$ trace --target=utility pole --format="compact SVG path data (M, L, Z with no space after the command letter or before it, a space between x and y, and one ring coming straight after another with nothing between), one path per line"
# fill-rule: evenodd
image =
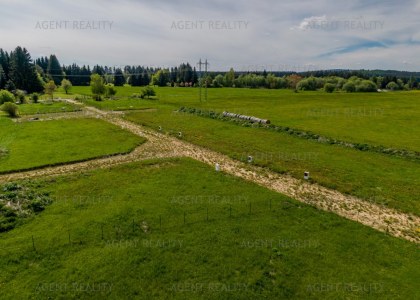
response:
M199 99L200 103L202 101L201 97L202 95L201 91L202 87L202 82L201 77L202 79L201 68L202 64L201 57L198 63L199 69Z
M203 80L202 67L204 64L204 78L208 77L207 76L208 69L208 65L209 65L207 60L206 58L205 62L202 62L201 57L198 63L197 62L199 69L199 99L200 103L202 100L202 88ZM207 101L207 80L205 83L205 100L203 101Z
M207 94L208 96L207 90L208 92L207 87L207 76L208 66L208 62L206 58L205 65L205 79L206 77L205 84L205 102L207 102Z

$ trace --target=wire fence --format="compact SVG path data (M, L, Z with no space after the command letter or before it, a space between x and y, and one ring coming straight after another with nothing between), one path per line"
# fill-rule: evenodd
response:
M287 210L302 207L297 203L286 201L277 201L271 199L265 202L248 202L241 205L234 205L204 206L198 207L194 210L184 210L178 205L177 210L164 214L148 215L142 212L137 217L117 221L101 222L90 222L88 226L70 226L62 225L52 236L47 230L34 232L24 237L11 237L0 242L0 249L1 255L6 255L33 252L40 254L63 247L106 246L116 241L145 240L155 237L161 237L167 234L175 233L197 226L210 225L222 221L241 221L245 219L257 220L261 218L279 217L287 214L289 219L294 217ZM296 217L296 222L303 223L304 219Z

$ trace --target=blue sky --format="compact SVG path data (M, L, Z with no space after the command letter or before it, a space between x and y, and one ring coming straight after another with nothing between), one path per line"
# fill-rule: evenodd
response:
M9 51L18 45L26 47L34 58L53 53L57 55L61 63L97 64L121 66L128 64L166 67L185 62L196 63L200 57L209 59L210 70L225 70L232 67L236 70L294 70L299 71L336 68L367 69L388 69L420 71L420 0L369 0L365 1L323 0L261 0L257 1L245 0L226 1L218 0L157 0L153 1L133 0L112 1L108 0L58 0L52 1L0 0L0 47Z

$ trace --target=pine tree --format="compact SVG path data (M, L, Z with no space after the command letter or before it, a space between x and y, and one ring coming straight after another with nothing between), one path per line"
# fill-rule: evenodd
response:
M47 73L48 76L53 80L56 85L59 85L63 77L63 72L60 64L56 56L55 55L51 55L48 62Z
M42 91L43 87L38 79L34 64L33 65L29 52L24 48L18 47L10 54L10 70L9 77L16 89L26 90L29 93Z
M119 68L117 68L114 75L114 85L117 86L123 86L125 84L125 80L124 75L121 69Z
M2 67L0 63L0 89L3 89L6 83L6 77Z
M92 71L92 74L97 74L101 76L105 75L106 72L105 71L104 67L98 65L94 66L94 67Z
M198 75L195 67L193 68L192 77L192 81L193 85L197 83L198 81Z
M6 83L9 79L9 72L10 62L10 58L8 53L4 51L0 48L0 65L2 68L4 75L5 79L4 79Z

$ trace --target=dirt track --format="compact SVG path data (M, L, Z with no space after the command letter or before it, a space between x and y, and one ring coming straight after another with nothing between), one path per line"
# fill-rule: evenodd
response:
M121 118L121 113L109 112L102 111L92 107L84 107L85 115L100 118L140 136L145 137L148 141L129 154L100 159L31 171L0 175L0 182L11 181L19 179L60 175L89 169L104 168L123 163L153 158L175 157L186 156L213 166L218 162L224 172L243 178L280 193L323 210L329 211L344 217L358 222L383 232L387 232L391 235L403 238L416 243L420 243L420 236L418 230L420 226L420 218L416 216L402 213L395 210L384 207L314 184L299 180L287 175L283 175L234 160L224 155L148 129ZM74 103L79 104L78 102L71 100L65 100ZM54 118L49 115L49 119Z

